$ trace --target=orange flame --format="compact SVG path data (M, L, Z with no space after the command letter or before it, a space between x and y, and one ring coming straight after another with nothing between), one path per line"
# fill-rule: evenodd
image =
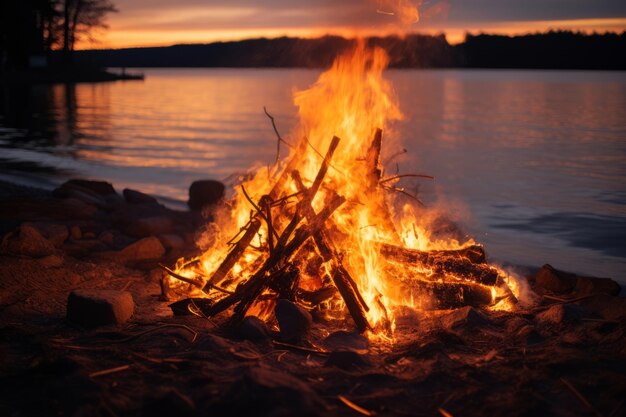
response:
M381 48L369 48L360 40L350 52L337 58L330 69L321 74L316 83L308 89L294 93L294 102L299 107L300 127L289 141L295 143L294 137L306 137L300 141L304 146L293 147L288 160L293 160L307 188L314 180L333 136L338 136L340 141L322 185L311 204L315 212L319 212L333 191L346 198L346 203L333 213L331 234L346 269L355 280L369 310L368 319L372 325L393 329L393 310L395 306L409 306L418 307L426 301L403 291L398 271L392 271L381 261L378 246L382 242L419 250L458 249L462 247L456 240L437 240L430 237L431 219L427 214L418 213L411 203L396 201L394 196L381 193L379 187L381 173L376 153L372 151L377 129L387 129L390 123L402 118L391 84L383 78L383 72L388 62L387 54ZM230 204L215 213L216 219L209 234L211 241L205 243L209 248L198 260L205 276L211 276L228 253L230 240L241 232L251 220L252 201L260 201L262 196L270 193L286 166L277 166L272 170L258 169L252 178L242 181L242 187L237 188ZM231 291L255 272L264 256L257 248L266 247L270 239L268 225L263 223L248 249L233 267L228 279L221 283L223 288ZM302 271L301 287L318 288L327 265L323 265L315 272ZM286 204L282 213L273 219L275 228L283 231L293 212ZM427 266L420 268L408 268L400 274L428 276L433 273ZM293 181L283 181L281 197L297 193L297 188ZM177 269L178 273L191 279L194 275L187 266L180 263ZM267 306L250 310L249 314L264 315L268 310Z

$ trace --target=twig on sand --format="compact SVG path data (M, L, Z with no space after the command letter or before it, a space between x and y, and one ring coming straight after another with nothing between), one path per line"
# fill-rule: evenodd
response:
M346 405L355 411L363 415L368 416L374 416L376 413L372 411L366 409L352 402L342 395L338 395L338 399L344 403Z
M593 414L597 416L602 417L602 414L598 412L586 398L565 378L560 378L560 380L566 388L568 388L581 403L590 410Z
M103 370L90 373L88 377L94 378L100 376L108 375L111 374L124 371L129 369L131 365L124 365L120 366Z

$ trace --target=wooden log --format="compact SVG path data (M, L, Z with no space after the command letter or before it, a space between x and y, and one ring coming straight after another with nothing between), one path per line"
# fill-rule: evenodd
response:
M461 249L453 250L442 250L422 251L415 249L405 248L387 243L377 242L373 242L377 247L381 255L386 258L400 262L415 263L431 263L433 259L443 257L450 257L460 259L467 259L473 263L480 264L486 262L484 248L480 245L472 245Z
M259 217L261 217L259 213L256 213L243 238L239 240L235 246L231 249L226 257L207 282L207 284L217 284L224 279L243 254L243 253L259 230L261 225ZM285 182L289 177L289 173L297 166L300 161L301 156L306 150L307 141L302 138L294 154L281 173L277 181L272 188L268 195L273 200L277 199L283 190ZM211 286L205 286L202 290L206 293L210 292Z
M424 308L439 309L448 309L459 308L465 306L482 307L491 305L494 301L491 287L478 284L443 282L433 282L416 279L410 282L409 287L412 290L416 290L418 297L422 297Z
M256 298L261 294L268 284L268 278L279 264L289 263L290 259L301 245L314 234L318 232L328 218L339 206L345 202L345 198L341 196L336 196L312 220L309 224L302 226L295 231L294 236L281 251L277 246L274 256L270 256L264 264L249 280L243 287L241 296L231 321L235 323L242 320L245 314Z
M323 286L317 290L313 291L308 291L299 289L297 293L297 298L302 301L311 305L312 306L316 306L332 298L336 295L338 291L336 287L332 285L327 286Z
M366 169L366 194L368 198L367 204L372 207L373 212L377 213L377 219L381 224L383 230L390 233L394 241L401 242L401 239L393 223L391 213L385 199L385 196L379 184L382 174L382 168L380 165L380 156L382 148L382 129L376 129L374 136L371 142L365 157Z
M331 261L331 278L343 299L356 325L359 332L363 332L371 327L367 320L365 313L369 308L364 300L356 283L349 273L344 267L334 247L334 245L324 226L312 236L324 261ZM292 174L298 190L308 195L311 191L306 189L297 170L294 170ZM310 203L310 198L307 203L303 198L303 209L308 221L312 221L315 215L314 211Z
M399 248L393 245L379 244L380 252L383 257L396 262L431 270L431 275L432 280L446 279L450 277L471 282L479 283L485 285L496 285L499 278L498 270L487 264L477 264L472 262L469 258L461 256L459 252L440 251L436 251L432 253L403 248ZM467 253L476 253L471 250ZM476 255L476 259L480 256Z

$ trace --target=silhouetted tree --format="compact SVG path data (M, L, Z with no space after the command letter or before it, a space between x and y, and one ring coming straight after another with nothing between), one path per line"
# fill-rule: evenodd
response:
M67 56L74 50L77 41L84 36L91 36L94 29L108 27L105 22L106 15L113 12L117 12L117 10L112 2L108 0L53 0L59 2L60 14L60 37L62 49Z

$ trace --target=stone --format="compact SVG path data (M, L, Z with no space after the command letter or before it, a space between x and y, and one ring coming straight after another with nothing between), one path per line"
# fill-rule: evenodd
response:
M94 289L79 289L71 292L68 298L67 307L67 319L70 321L86 327L95 327L99 326L124 323L130 319L134 311L135 305L132 296L129 292L125 291Z
M124 262L135 261L156 260L162 257L165 253L165 249L157 237L151 237L143 238L127 246L119 252L120 257Z
M218 202L224 197L225 187L221 182L213 180L199 180L192 183L189 189L189 195L188 206L193 210L201 211L203 207L216 204Z
M134 237L142 237L153 236L159 234L166 234L172 230L173 226L173 222L169 217L163 216L153 216L151 217L141 218L129 224L124 230L125 233Z
M63 210L69 218L76 219L92 219L96 216L98 212L98 208L96 206L88 204L78 199L74 198L65 198L63 201Z
M337 350L332 352L331 352L326 361L324 366L331 367L337 367L341 369L348 370L352 370L364 368L368 366L368 363L362 355L354 351L350 350Z
M358 333L341 330L332 333L321 342L322 346L328 350L352 350L358 352L367 352L369 348L369 342L366 337Z
M515 334L515 338L521 343L526 346L535 345L543 342L544 338L535 330L534 326L530 325L525 325L518 330Z
M612 296L605 294L598 294L586 299L580 301L580 305L590 310L606 320L617 321L621 322L626 321L626 297Z
M21 225L18 229L4 236L0 244L0 253L28 256L35 258L43 257L54 254L56 250L55 246L48 240L33 226L25 223Z
M70 227L70 235L72 239L76 240L80 240L82 237L82 232L79 226L75 225L74 225Z
M281 339L286 342L298 342L304 339L310 330L312 322L312 318L310 313L302 307L286 299L278 299L275 309L275 315L279 326Z
M155 205L159 205L158 201L153 197L149 195L136 190L126 188L122 191L125 201L131 204L140 204Z
M535 316L535 319L538 323L546 325L556 325L574 323L580 321L581 318L590 316L589 311L581 306L573 304L558 304L550 307Z
M37 230L57 248L61 247L66 240L67 240L69 236L69 232L67 226L62 224L52 223L38 222L32 224Z
M606 294L616 296L620 294L621 288L617 282L609 278L583 277L578 277L575 288L576 293L580 296L594 294Z
M269 339L270 333L268 328L264 321L255 316L246 316L236 330L236 335L242 339L254 341L265 340Z
M104 231L98 236L98 240L103 243L107 245L113 245L115 240L115 237L113 233L109 231Z
M66 186L70 186L79 187L90 191L96 194L104 196L113 194L117 194L112 184L108 182L102 181L91 180L81 179L72 179L65 182L61 187Z
M481 312L470 306L466 306L458 309L456 309L441 317L441 322L444 327L450 330L453 330L461 328L470 328L489 324L489 319Z
M59 267L63 265L64 261L62 257L58 255L49 255L47 256L39 259L38 261L41 266L48 268L55 267Z
M182 248L185 244L185 240L181 236L174 234L162 234L157 236L161 242L165 248L165 249L170 250L174 249L174 250Z
M563 294L570 293L574 288L576 284L576 275L554 269L550 264L544 264L535 276L535 285L542 289L555 294Z

